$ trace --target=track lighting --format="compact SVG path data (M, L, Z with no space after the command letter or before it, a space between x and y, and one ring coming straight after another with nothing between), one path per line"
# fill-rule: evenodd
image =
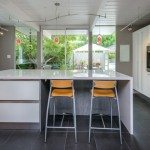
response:
M132 29L132 25L128 27L128 31L132 31L133 27Z

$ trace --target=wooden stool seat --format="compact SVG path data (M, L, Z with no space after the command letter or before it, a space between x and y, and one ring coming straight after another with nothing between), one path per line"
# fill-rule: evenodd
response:
M115 98L115 94L113 90L106 90L94 89L93 92L93 96L96 97L104 97Z
M56 96L61 97L61 96L68 97L72 97L73 96L73 92L72 89L54 89L51 94L52 97L58 97Z

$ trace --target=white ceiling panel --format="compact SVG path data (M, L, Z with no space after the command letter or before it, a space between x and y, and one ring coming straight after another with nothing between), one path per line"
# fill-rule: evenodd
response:
M89 26L93 26L93 24L102 25L124 25L128 24L136 18L139 17L144 16L150 12L150 0L0 0L0 24L12 25L21 26L30 26L37 29L41 25L45 26L50 25L57 26L55 25L69 26L67 25L74 26L82 26L84 25ZM106 18L102 17L101 18L94 16L87 15L87 14L104 15L106 14ZM141 24L145 23L145 19L141 19L141 21L137 21L136 24ZM60 2L60 6L56 8L55 3ZM65 17L61 17L62 16L70 14L75 14L77 15L72 15ZM57 20L57 23L54 18L58 17L61 16ZM52 21L46 21L50 19ZM146 19L147 20L150 18Z

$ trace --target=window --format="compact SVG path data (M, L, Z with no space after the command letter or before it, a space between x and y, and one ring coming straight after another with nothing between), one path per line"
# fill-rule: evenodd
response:
M19 69L36 69L37 67L37 61L36 57L37 53L37 34L35 31L34 33L29 29L26 31L20 31L16 30L16 68Z
M66 36L67 46L66 46L68 54L67 52L67 68L70 69L87 69L88 67L88 41L87 30L66 30Z
M93 50L92 55L93 60L92 64L92 68L95 70L99 69L102 70L115 70L115 66L116 50L116 41L115 26L96 26L93 30L93 42L92 46Z
M43 68L50 69L87 69L88 61L88 40L87 31L85 30L44 30L43 33L44 36L43 41L43 53L44 57Z

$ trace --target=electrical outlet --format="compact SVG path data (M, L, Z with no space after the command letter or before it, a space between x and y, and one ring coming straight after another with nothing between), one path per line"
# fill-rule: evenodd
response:
M11 55L7 55L7 59L10 59L11 57Z

